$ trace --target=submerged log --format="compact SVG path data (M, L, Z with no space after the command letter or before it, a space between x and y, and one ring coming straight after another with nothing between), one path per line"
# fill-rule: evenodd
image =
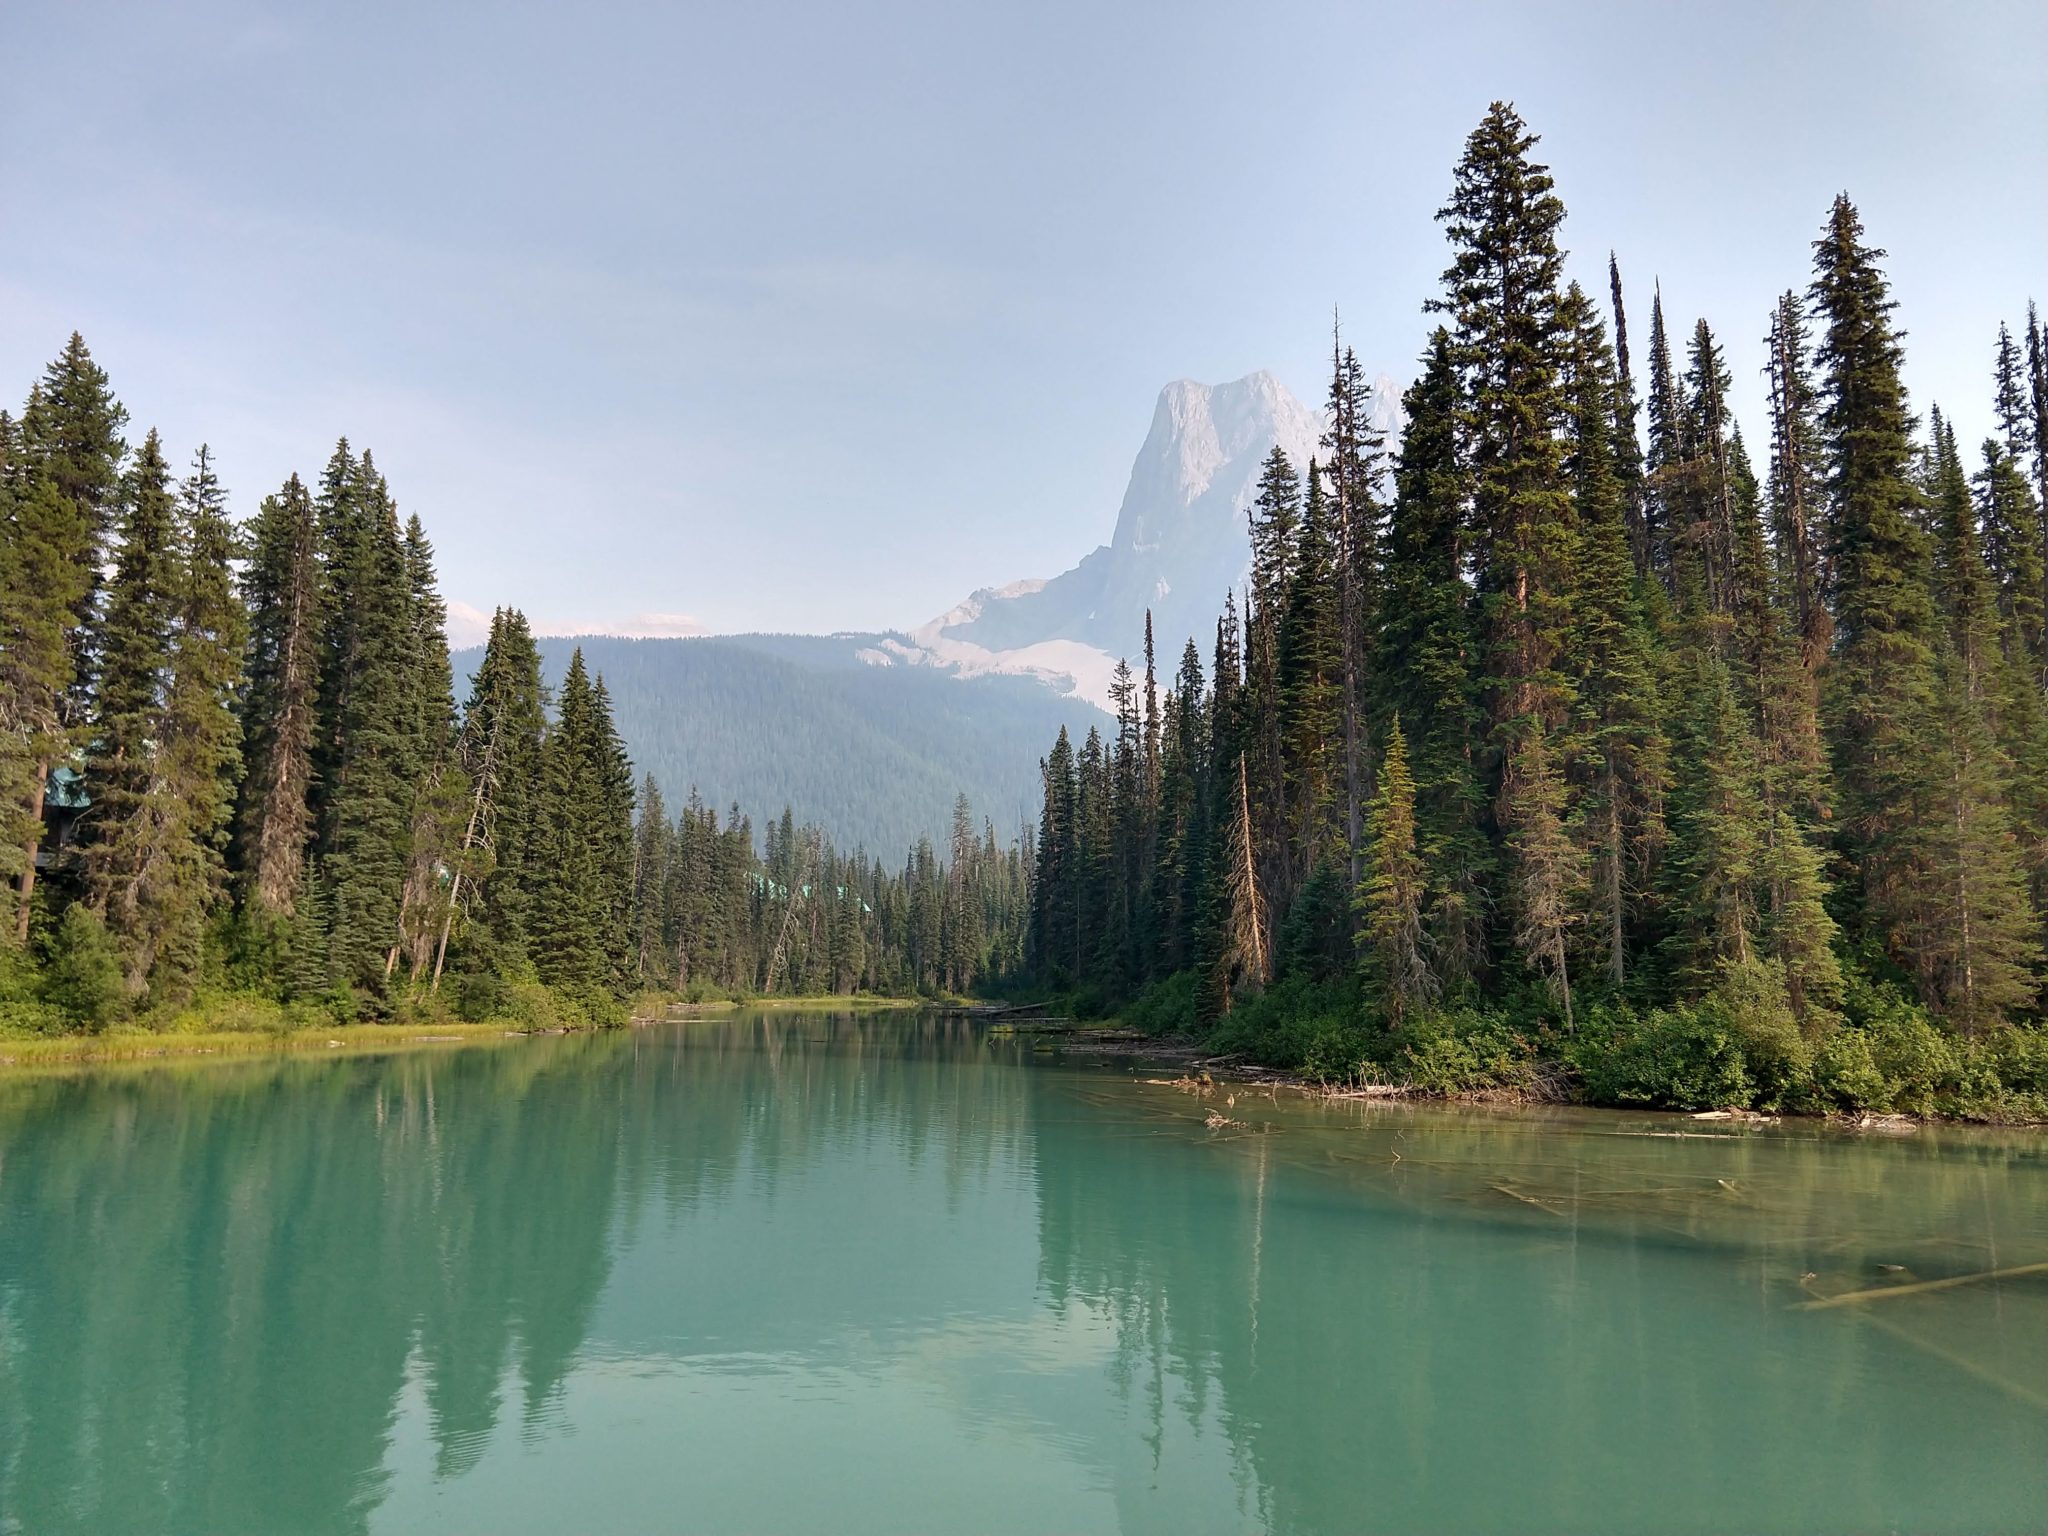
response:
M1908 1295L1925 1294L1975 1284L2041 1275L2048 1276L2048 1262L2006 1267L1932 1280L1873 1287L1798 1303L1799 1310L1819 1310L1859 1304Z

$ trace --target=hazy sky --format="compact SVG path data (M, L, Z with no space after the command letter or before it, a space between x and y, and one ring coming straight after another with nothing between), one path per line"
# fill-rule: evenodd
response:
M1307 400L1320 397L1332 304L1369 369L1409 378L1445 254L1434 220L1463 137L1495 96L1514 100L1540 134L1567 206L1572 270L1590 282L1618 249L1642 343L1653 277L1676 327L1703 313L1723 336L1751 439L1760 440L1759 340L1774 293L1806 282L1810 243L1836 190L1851 191L1898 287L1916 405L1937 401L1980 435L1995 325L2048 295L2048 5L2013 3L1284 6L1264 3L592 4L109 5L0 0L0 396L16 399L73 327L83 331L141 428L161 426L177 463L207 439L243 513L291 470L315 474L338 433L373 448L403 507L426 518L452 605L520 604L545 628L863 629L919 623L980 585L1057 572L1105 538L1160 384L1271 369Z

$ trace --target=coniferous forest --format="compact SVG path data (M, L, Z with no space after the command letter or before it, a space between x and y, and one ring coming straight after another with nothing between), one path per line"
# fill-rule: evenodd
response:
M781 819L758 854L749 822L690 801L672 822L653 780L636 787L603 681L574 657L558 691L544 688L536 640L519 611L500 609L466 698L458 706L431 546L417 517L404 519L371 454L340 441L312 486L293 475L239 526L206 447L180 477L155 431L129 444L128 417L106 374L75 334L14 414L0 413L0 857L10 895L0 933L0 1033L94 1031L124 1021L162 1028L268 1027L443 1016L549 1026L612 1022L642 989L689 995L962 991L1015 970L1021 958L1029 862L958 805L949 863L922 842L900 868L834 849L820 831Z
M1498 103L1469 138L1439 219L1451 250L1395 442L1372 428L1362 365L1337 337L1320 455L1266 460L1251 516L1249 585L1224 597L1211 648L1157 656L1147 620L1142 671L1119 670L1113 737L1053 743L1038 833L1006 846L960 802L949 844L888 865L784 814L757 843L749 818L635 782L603 682L576 656L552 690L524 616L501 608L472 680L453 676L430 542L367 453L341 441L311 485L294 475L239 524L206 447L179 474L154 431L131 443L127 410L77 335L0 425L0 861L14 897L0 926L0 1025L13 1032L430 1017L570 1024L617 1020L633 995L930 994L1024 985L1320 1078L1621 1103L2048 1115L2048 520L2048 337L2034 308L1984 342L1991 433L1968 447L1935 401L1916 410L1884 258L1846 195L1826 211L1807 271L1754 324L1769 415L1753 451L1730 411L1731 367L1710 321L1667 317L1656 289L1634 349L1619 260L1597 296L1564 277L1563 205L1527 124Z
M1879 248L1846 195L1824 212L1811 260L1767 314L1731 317L1763 339L1769 432L1750 444L1729 412L1730 365L1711 323L1667 315L1655 288L1626 293L1616 259L1598 296L1564 278L1564 206L1525 121L1498 102L1468 139L1439 219L1450 251L1396 442L1371 430L1360 363L1337 342L1320 456L1298 465L1275 448L1257 489L1249 590L1223 597L1211 653L1155 657L1148 620L1142 674L1119 673L1115 739L1057 740L1046 759L1028 955L1034 975L1081 1005L1324 1078L1619 1103L2048 1116L2048 1031L2041 1022L2048 887L2048 342L2036 312L1983 341L1991 435L1965 444L1939 406L1908 400L1903 333Z

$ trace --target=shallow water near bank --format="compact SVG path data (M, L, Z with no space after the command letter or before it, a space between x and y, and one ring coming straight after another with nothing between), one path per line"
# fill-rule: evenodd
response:
M1637 1116L1322 1102L1267 1088L1182 1092L1139 1064L1069 1059L955 1017L757 1012L482 1051L0 1080L0 1532L831 1531L1990 1531L2048 1526L2048 1272L2048 1156L2043 1133L1927 1128L1899 1138Z

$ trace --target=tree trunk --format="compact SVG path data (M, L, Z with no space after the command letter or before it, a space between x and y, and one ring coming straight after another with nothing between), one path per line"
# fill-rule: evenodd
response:
M46 798L49 764L44 762L38 765L29 807L30 816L35 829L25 847L24 865L18 880L18 909L16 921L16 942L25 945L29 937L33 895L36 878L36 859L40 849L41 838L40 833Z

